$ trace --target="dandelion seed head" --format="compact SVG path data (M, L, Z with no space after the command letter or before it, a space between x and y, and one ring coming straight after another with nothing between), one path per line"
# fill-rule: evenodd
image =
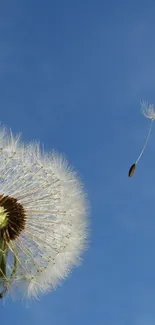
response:
M2 272L0 279L2 281L4 292L9 290L12 295L18 292L19 296L28 297L37 297L42 293L56 288L61 281L66 278L74 266L79 264L81 260L81 256L87 245L88 229L88 205L86 196L82 185L77 175L70 167L65 158L56 153L47 154L41 151L38 144L34 143L27 145L22 144L19 137L14 137L4 129L0 133L0 254L5 255L5 262L0 264L0 268Z

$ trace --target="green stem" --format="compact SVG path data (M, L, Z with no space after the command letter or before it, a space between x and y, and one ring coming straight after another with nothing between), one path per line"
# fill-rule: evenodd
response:
M14 263L12 271L10 277L9 286L10 286L12 282L17 269L17 264L18 264L16 256L14 254ZM7 292L9 288L7 285L3 288L5 289L0 293L0 299L2 299Z
M4 288L0 294L0 298L2 298L7 290L7 288L5 284L6 272L6 260L7 252L6 245L4 241L0 241L0 252L1 250L0 255L0 276L2 284Z
M6 258L7 252L6 245L4 241L1 241L0 244L0 251L1 249L0 256L0 278L4 280L4 277L6 277Z

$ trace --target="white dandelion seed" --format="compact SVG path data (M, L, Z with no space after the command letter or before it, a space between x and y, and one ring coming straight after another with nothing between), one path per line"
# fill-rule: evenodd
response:
M131 166L129 170L128 175L130 177L132 176L136 169L137 164L141 158L145 150L149 140L151 134L153 123L153 122L155 119L155 113L154 106L151 104L149 104L144 101L142 101L141 104L141 111L144 116L149 119L151 119L151 120L147 136L143 147L135 163Z
M2 298L8 291L11 293L16 292L25 297L38 297L39 293L55 289L61 280L67 277L73 266L79 263L83 251L86 247L88 222L87 215L87 202L86 197L80 182L75 172L71 170L64 158L55 153L49 154L45 153L41 153L39 146L36 144L25 145L20 143L19 137L15 138L4 129L1 129L0 136L0 297Z

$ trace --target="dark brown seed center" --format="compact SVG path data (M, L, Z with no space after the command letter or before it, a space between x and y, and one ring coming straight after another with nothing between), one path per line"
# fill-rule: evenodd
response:
M26 220L25 211L23 207L20 203L17 202L17 199L7 196L0 195L0 207L2 207L5 209L7 216L7 222L5 226L1 228L0 229L0 239L4 240L8 242L11 240L15 240L24 229Z

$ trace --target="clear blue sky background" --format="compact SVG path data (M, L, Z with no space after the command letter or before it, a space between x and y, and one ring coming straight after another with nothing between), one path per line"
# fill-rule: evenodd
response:
M92 207L91 220L91 245L85 255L82 267L75 269L67 280L54 292L42 297L40 301L32 303L28 309L20 302L13 303L9 300L0 306L1 313L0 320L1 324L74 325L155 325L155 167L155 126L147 149L132 180L127 177L128 169L137 157L144 141L150 122L140 114L140 100L144 99L155 104L155 1L142 1L66 0L7 0L0 3L0 119L2 123L12 128L13 132L22 132L24 141L36 139L44 143L48 151L54 148L66 154L70 162L79 172L85 184Z

